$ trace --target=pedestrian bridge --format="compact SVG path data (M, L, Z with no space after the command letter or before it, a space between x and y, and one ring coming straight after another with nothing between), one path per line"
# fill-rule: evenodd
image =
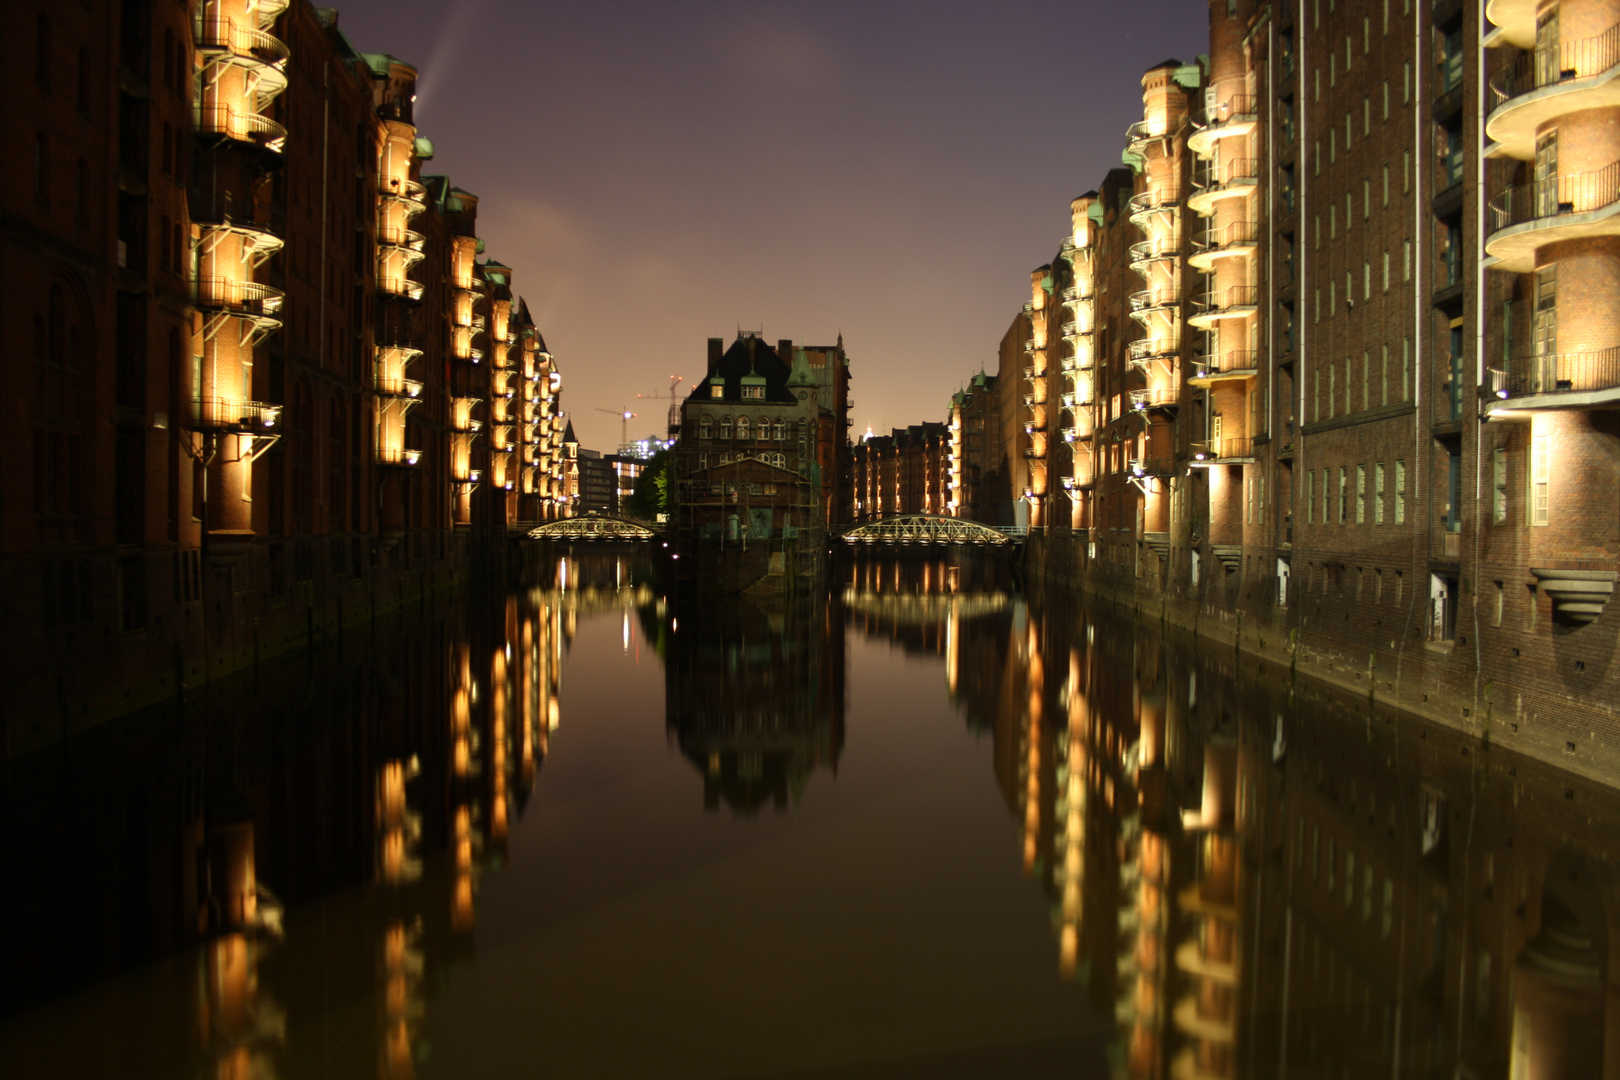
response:
M882 519L846 529L842 534L845 541L851 544L948 545L969 545L992 547L1013 545L1017 530L990 527L967 519L933 515L900 515Z
M530 530L527 535L532 539L621 542L643 542L653 540L659 535L656 530L644 523L611 515L599 514L587 514L546 523Z

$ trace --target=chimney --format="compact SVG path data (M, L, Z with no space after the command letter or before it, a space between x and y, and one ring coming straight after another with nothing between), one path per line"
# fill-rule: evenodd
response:
M791 369L793 362L793 343L791 339L778 339L777 353L783 364Z
M708 345L707 374L712 377L716 372L723 353L723 338L708 338Z

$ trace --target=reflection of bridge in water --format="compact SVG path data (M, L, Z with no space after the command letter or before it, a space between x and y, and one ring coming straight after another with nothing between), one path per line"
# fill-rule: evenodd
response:
M998 590L934 593L894 592L846 587L841 596L847 612L869 616L895 624L936 624L951 619L969 619L1010 610L1014 601L1011 594Z
M968 519L931 515L899 515L851 527L843 531L842 536L846 543L867 545L944 546L968 545L987 548L1016 547L1027 530L1012 527L994 528Z

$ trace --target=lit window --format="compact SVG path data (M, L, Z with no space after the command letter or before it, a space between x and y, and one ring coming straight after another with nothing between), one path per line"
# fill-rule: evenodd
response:
M1385 491L1385 466L1383 462L1375 463L1374 476L1374 526L1383 525L1385 518L1385 509L1384 505Z
M1495 523L1501 524L1507 521L1507 452L1505 448L1495 448L1492 455L1493 467L1493 518Z
M710 395L712 399L722 399L724 396L724 387L723 383L711 384L710 391Z
M1404 460L1398 460L1395 465L1394 523L1398 525L1404 524L1406 516L1406 470Z
M1532 437L1532 451L1530 497L1531 524L1535 526L1546 526L1549 522L1550 464L1550 435Z

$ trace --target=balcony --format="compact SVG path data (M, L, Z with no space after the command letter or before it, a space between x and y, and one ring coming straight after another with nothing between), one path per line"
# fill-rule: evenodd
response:
M1250 378L1258 374L1259 353L1251 350L1239 350L1216 354L1200 354L1195 359L1196 371L1188 383L1198 386L1205 386L1218 381Z
M1164 119L1144 120L1133 123L1128 127L1126 135L1127 153L1145 156L1146 145L1156 139L1162 138L1166 135Z
M1042 344L1038 344L1033 340L1024 341L1024 352L1033 354L1037 352L1044 351L1046 345Z
M397 273L379 275L379 292L385 298L407 300L420 303L424 292L424 285Z
M1535 269L1535 251L1545 245L1571 239L1620 235L1620 160L1593 172L1566 175L1538 183L1511 186L1499 194L1489 205L1490 230L1486 244L1487 254L1497 259L1499 269L1524 273Z
M1253 438L1245 437L1224 437L1191 444L1192 456L1191 466L1202 467L1216 464L1239 463L1250 463L1254 461Z
M1207 328L1222 320L1244 318L1256 313L1258 309L1259 288L1253 285L1239 285L1202 294L1194 303L1193 311L1188 320L1192 325Z
M284 126L269 118L252 111L241 111L229 104L217 103L205 104L199 101L195 113L198 133L251 143L271 152L281 153L288 133Z
M281 420L282 406L258 402L215 398L199 398L192 401L190 424L191 430L244 434L272 434Z
M1486 136L1494 145L1486 152L1530 161L1534 156L1537 130L1548 121L1579 111L1620 105L1620 23L1595 36L1522 53L1501 68L1489 79L1490 112L1486 122Z
M1089 387L1085 389L1065 392L1059 397L1064 408L1071 409L1083 408L1091 404Z
M1065 374L1072 375L1079 372L1091 370L1094 366L1094 359L1088 350L1086 353L1064 357L1061 362L1061 369Z
M426 208L427 193L425 185L417 181L406 179L390 179L379 177L379 197L403 203L408 216L423 212Z
M1255 252L1259 237L1259 225L1255 222L1238 222L1208 229L1194 241L1193 248L1188 260L1191 265L1198 269L1207 271L1213 269L1215 263L1222 258L1251 255Z
M376 378L376 390L381 394L397 398L418 399L423 388L423 382L398 376L392 376L379 372Z
M1180 207L1174 201L1161 199L1158 193L1151 191L1144 191L1133 195L1128 202L1128 213L1131 223L1146 231L1148 222L1155 217L1162 215L1174 216Z
M402 227L379 224L377 232L377 242L382 247L407 250L420 256L425 242L425 237L422 233Z
M1439 527L1435 552L1438 557L1445 560L1456 561L1460 559L1461 543L1460 522L1444 520L1439 521Z
M1088 281L1085 286L1075 285L1068 286L1061 291L1060 298L1064 304L1077 304L1082 301L1088 301L1094 297L1094 285Z
M1133 243L1130 248L1130 269L1144 276L1152 272L1153 264L1176 259L1179 255L1180 239L1176 234L1168 234Z
M1203 158L1211 155L1217 142L1224 138L1247 135L1255 131L1257 124L1257 110L1255 96L1247 94L1235 94L1215 106L1206 117L1204 123L1188 137L1188 149Z
M1149 360L1176 356L1180 350L1179 337L1175 335L1162 337L1150 336L1134 340L1127 345L1128 361L1134 366L1140 366Z
M1167 477L1175 475L1176 469L1172 458L1162 456L1129 459L1127 470L1132 478L1159 477Z
M1247 196L1255 191L1258 185L1259 165L1257 158L1240 158L1209 166L1199 170L1193 181L1194 188L1187 200L1189 207L1198 214L1206 216L1212 213L1217 203L1225 199Z
M1173 318L1179 309L1180 303L1179 291L1171 287L1159 287L1138 291L1129 297L1130 315L1145 325L1155 314Z
M205 277L192 280L192 301L199 309L227 313L251 319L273 319L280 311L285 294L279 289L253 281L213 277Z
M263 30L250 26L239 25L229 18L203 18L197 19L195 30L195 46L198 51L212 58L225 58L253 69L267 67L279 69L291 54L285 43Z
M378 446L377 451L377 463L382 466L405 467L414 467L419 464L422 452L417 449L398 447Z
M1172 390L1168 388L1155 387L1129 391L1132 411L1167 410L1176 409L1179 405Z
M1611 407L1620 401L1620 346L1601 350L1519 357L1511 360L1503 367L1489 369L1493 399L1484 409L1490 416L1508 418L1515 414L1549 410Z

